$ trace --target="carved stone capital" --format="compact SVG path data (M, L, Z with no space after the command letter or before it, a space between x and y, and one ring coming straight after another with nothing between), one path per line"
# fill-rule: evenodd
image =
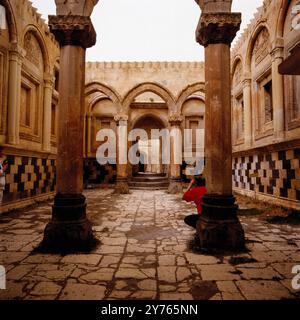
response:
M178 114L172 114L171 116L170 114L169 121L170 125L173 126L178 126L182 123L183 119L183 116Z
M55 80L53 76L53 75L45 73L44 76L44 86L50 88L52 88L54 84Z
M76 15L85 16L89 17L91 15L95 5L97 4L99 0L55 0L56 6L57 15Z
M242 81L243 88L250 87L251 85L251 80L252 82L251 78L244 78Z
M14 43L11 43L9 47L10 57L14 56L20 59L22 59L26 56L26 52L25 49L24 49L17 44L18 43L12 42Z
M123 122L127 122L129 117L127 116L129 115L122 114L118 114L114 116L115 123L116 122L118 123Z
M203 13L204 12L230 12L231 10L232 4L232 0L195 0L196 2L200 7Z
M49 16L49 22L50 30L55 36L57 41L59 42L60 46L72 45L76 46L80 46L84 48L88 48L93 46L96 42L96 33L92 23L90 17L85 16L69 15L62 15L58 16Z
M196 35L197 42L206 47L210 44L217 44L221 43L230 45L237 33L240 28L241 20L241 13L228 13L225 12L221 13L202 13L199 23L197 28Z

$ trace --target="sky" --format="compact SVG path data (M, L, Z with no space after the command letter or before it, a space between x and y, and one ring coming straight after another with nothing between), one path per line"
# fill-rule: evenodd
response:
M92 20L97 34L97 43L94 47L87 50L87 60L91 61L204 61L204 50L195 40L195 31L201 14L200 9L196 4L195 0L100 0L95 8L92 16ZM257 8L262 5L263 0L233 0L233 11L242 13L243 20L241 30L247 25L252 18ZM33 4L47 21L48 14L55 14L55 0L31 0Z

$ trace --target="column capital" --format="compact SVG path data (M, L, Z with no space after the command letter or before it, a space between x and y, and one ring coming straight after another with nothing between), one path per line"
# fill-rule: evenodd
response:
M13 43L15 42L11 43L10 42L9 49L10 54L16 55L19 59L23 59L26 55L26 53L25 49L24 49L17 43Z
M115 123L116 121L119 125L121 122L127 122L129 118L128 115L124 114L118 114L114 116Z
M219 44L221 43L230 45L237 33L240 28L241 20L241 13L221 12L223 13L202 13L197 29L196 34L196 38L197 42L206 47L210 44Z
M50 87L52 88L54 84L54 79L53 75L45 73L44 76L44 84L46 87Z
M100 0L55 0L56 7L56 11L57 15L76 15L87 16L87 17L91 16L93 10L95 6L98 2Z
M251 78L245 77L242 81L243 88L251 86L251 80L252 82Z
M204 12L230 12L231 10L232 4L232 0L195 0L195 1L200 7L203 13Z
M284 54L283 52L284 48L282 47L274 47L271 52L270 54L271 54L272 61L276 60L277 59L282 59L284 58Z
M95 45L96 41L96 33L92 23L90 17L86 16L74 15L60 15L56 16L52 15L49 18L49 23L50 31L54 34L57 41L59 42L60 46L72 45L75 46L80 46L86 49Z
M171 114L169 118L169 122L171 126L178 126L182 123L183 119L184 119L182 115L178 114Z

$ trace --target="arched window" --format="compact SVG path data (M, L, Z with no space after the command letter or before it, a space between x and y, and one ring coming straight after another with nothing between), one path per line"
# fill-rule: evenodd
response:
M7 86L8 78L7 80L8 66L8 61L9 39L9 33L7 24L6 11L5 7L0 4L0 134L4 133L6 125L5 126L6 120L6 116L7 90Z
M290 130L300 126L300 76L284 76L285 105L286 110L286 114L287 126ZM292 49L296 47L296 45L300 43L300 34L299 29L295 28L295 24L296 12L293 12L293 8L298 4L299 6L299 1L293 0L290 4L286 13L286 18L284 24L283 32L284 44L284 55L286 59L289 56Z
M40 43L34 32L30 30L24 36L24 47L26 54L23 62L22 69L21 92L20 119L20 137L23 139L37 142L41 142L41 134L42 130L41 126L42 122L43 102L44 71L44 58Z
M232 82L232 92L233 98L232 109L232 116L233 120L232 124L233 128L233 143L236 145L240 144L244 142L244 102L243 91L242 80L243 68L242 63L239 58L235 65Z
M272 65L270 52L271 48L270 36L266 27L262 27L256 36L252 51L251 62L252 84L252 98L255 115L257 120L255 123L255 134L256 140L273 134L273 110L272 87Z

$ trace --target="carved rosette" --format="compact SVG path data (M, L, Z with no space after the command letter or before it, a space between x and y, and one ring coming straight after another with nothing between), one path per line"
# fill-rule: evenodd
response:
M69 15L60 15L58 16L49 16L49 22L50 30L55 36L61 47L68 45L80 46L84 48L88 48L94 46L96 42L96 33L92 23L90 17L85 16Z
M206 47L210 44L217 44L221 43L230 45L240 28L241 20L241 13L230 13L224 12L222 13L202 13L196 33L197 42Z
M170 114L169 121L170 125L173 127L180 126L183 120L183 116L182 116L178 114L172 114L171 116Z

